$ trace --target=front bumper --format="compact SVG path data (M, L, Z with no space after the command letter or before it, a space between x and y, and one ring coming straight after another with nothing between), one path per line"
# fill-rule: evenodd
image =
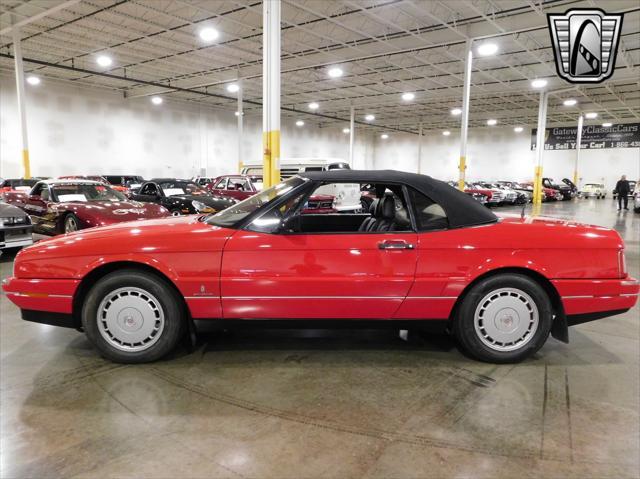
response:
M584 280L553 280L552 282L560 295L568 324L570 325L615 315L630 309L637 303L640 290L640 283L635 278L627 277L623 279Z
M33 228L31 224L26 225L12 226L5 226L0 229L0 249L24 247L33 244L32 232Z
M22 310L37 311L56 313L71 314L73 307L73 297L80 281L68 279L22 279L11 277L3 281L3 289L8 299L15 304Z

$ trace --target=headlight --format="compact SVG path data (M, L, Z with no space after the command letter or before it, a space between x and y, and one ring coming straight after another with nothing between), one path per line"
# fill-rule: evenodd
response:
M192 205L196 210L196 211L200 212L208 208L205 204L196 200L194 200L192 201Z
M28 216L21 216L17 217L6 217L1 219L1 224L8 226L19 225L25 225L30 223L29 218Z

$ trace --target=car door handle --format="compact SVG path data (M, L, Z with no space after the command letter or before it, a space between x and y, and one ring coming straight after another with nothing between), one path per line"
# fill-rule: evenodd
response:
M415 248L415 245L407 242L403 240L386 240L378 243L378 248L382 250L411 250Z

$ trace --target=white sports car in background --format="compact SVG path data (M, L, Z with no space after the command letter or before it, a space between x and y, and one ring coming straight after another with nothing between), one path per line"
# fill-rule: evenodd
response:
M585 198L594 197L598 199L606 197L606 192L605 185L601 183L586 183L583 187L580 193Z

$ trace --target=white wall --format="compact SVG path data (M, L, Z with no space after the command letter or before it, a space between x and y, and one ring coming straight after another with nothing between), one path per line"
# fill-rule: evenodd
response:
M27 108L32 175L55 176L66 174L103 174L116 173L139 174L146 177L161 176L191 177L206 166L209 176L235 172L237 159L236 117L232 113L198 105L167 100L159 107L151 104L148 98L126 99L114 92L43 79L38 87L27 85ZM517 134L510 128L471 129L469 137L467 178L472 179L499 179L532 180L536 154L530 150L530 130ZM363 133L357 128L353 167L417 171L417 135L390 133L389 139L381 140L378 133ZM282 127L281 157L307 157L314 156L348 158L348 136L342 133L343 125L330 128L295 127L292 120L287 120ZM18 178L21 174L21 157L14 77L6 73L0 76L0 176ZM624 173L631 179L640 178L640 148L628 149L582 150L580 176L585 181L604 180L609 187ZM454 131L446 138L440 132L424 135L421 172L445 180L456 179L459 150L459 133ZM243 151L245 160L261 161L262 144L261 115L246 115ZM575 151L545 151L544 174L557 179L572 177Z
M43 79L39 86L27 85L27 112L32 176L53 176L77 174L138 174L148 178L156 176L189 177L199 173L201 167L206 168L209 176L237 172L237 119L233 113L198 105L167 100L160 106L151 105L149 98L125 99L118 93ZM315 156L348 159L348 137L338 128L296 127L290 119L282 124L281 157ZM14 78L9 74L0 75L0 177L21 177L21 150ZM261 114L245 116L243 151L245 160L262 160ZM356 143L354 150L354 167L364 168L372 164L370 143L363 135Z
M471 130L469 134L467 161L467 178L471 180L532 180L535 166L535 151L530 150L530 130L526 128L519 134L515 133L512 128L502 128L494 127ZM612 187L622 174L626 174L629 179L640 179L640 148L617 148L600 150L581 150L579 176L583 182L596 181L604 181L606 185ZM445 137L440 132L428 134L423 137L421 172L440 179L449 180L457 179L459 154L459 131L452 131L451 136ZM386 141L376 136L374 150L374 167L416 171L418 154L418 138L414 135L392 133ZM545 151L543 175L554 179L573 178L575 150Z

